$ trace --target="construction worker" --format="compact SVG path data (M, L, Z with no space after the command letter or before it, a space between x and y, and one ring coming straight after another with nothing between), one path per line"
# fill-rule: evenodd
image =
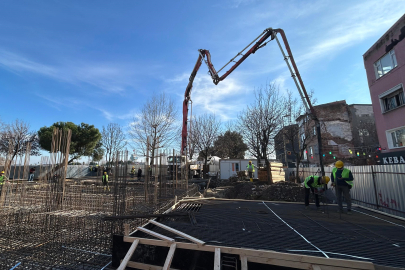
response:
M6 172L2 171L0 173L0 196L1 194L3 185L6 180L7 180L5 175L3 174Z
M29 172L29 177L28 182L34 182L35 168L32 167Z
M133 166L131 170L131 173L130 173L132 177L134 177L136 172L135 166Z
M339 160L335 163L335 167L332 171L331 176L332 182L332 186L335 187L336 193L337 201L339 208L338 213L343 213L342 198L342 192L346 200L347 205L347 214L351 214L351 199L350 190L353 186L353 182L354 178L350 170L345 168L344 167L344 163Z
M247 170L249 175L250 181L251 182L253 182L253 177L255 170L254 164L252 164L252 160L251 162L250 160L247 166Z
M138 180L140 180L142 175L142 170L140 167L138 170L138 175L137 173Z
M312 175L305 178L304 182L305 192L305 208L309 210L309 200L310 190L314 195L315 193L315 199L317 210L320 210L320 206L318 192L319 188L322 188L329 183L330 179L328 176L323 176L323 177ZM319 191L322 192L323 190Z
M102 177L102 182L104 187L104 191L106 191L107 188L109 192L110 190L108 183L110 181L108 180L108 176L107 172L104 172L104 173Z

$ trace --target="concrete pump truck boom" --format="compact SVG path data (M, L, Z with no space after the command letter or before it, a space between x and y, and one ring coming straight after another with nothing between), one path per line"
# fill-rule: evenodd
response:
M214 84L216 85L223 80L229 75L249 56L265 46L272 40L275 39L283 55L285 61L289 69L291 74L307 112L311 116L315 123L318 146L321 171L323 177L325 174L323 163L323 156L320 123L306 90L300 74L297 67L284 31L281 29L277 29L267 28L255 39L249 44L218 71L216 71L211 61L211 56L209 51L204 49L200 49L198 59L190 76L188 85L185 92L183 104L183 117L182 136L181 151L182 155L186 155L187 140L188 132L187 128L188 116L188 105L191 99L190 95L192 88L194 79L203 61L205 62L208 68ZM221 77L217 74L231 63L235 63ZM287 56L277 37L279 33L287 51ZM243 52L248 49L246 53Z

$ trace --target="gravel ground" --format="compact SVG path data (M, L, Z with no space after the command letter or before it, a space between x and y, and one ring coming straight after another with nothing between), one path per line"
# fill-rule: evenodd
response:
M236 179L229 179L228 181L214 182L210 183L210 189L207 190L206 197L214 197L232 199L260 200L279 201L300 202L304 202L304 188L299 184L291 182L286 182L282 181L269 185L258 182L241 182ZM312 199L313 196L309 197Z

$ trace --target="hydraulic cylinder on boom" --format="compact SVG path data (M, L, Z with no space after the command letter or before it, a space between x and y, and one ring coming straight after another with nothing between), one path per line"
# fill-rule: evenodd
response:
M214 84L216 85L227 77L249 56L265 46L272 40L275 39L279 47L300 95L302 101L306 109L307 114L310 114L315 123L317 136L321 173L323 177L325 175L323 163L323 157L320 122L313 107L297 67L284 31L281 29L277 29L267 28L256 38L219 70L216 71L211 61L210 51L203 49L198 50L199 54L197 61L192 72L185 92L183 104L183 119L182 136L181 151L184 156L187 144L188 103L189 102L194 79L203 61L205 62L208 68L209 72ZM223 69L231 63L235 63L221 76L218 75ZM287 53L286 55L283 48L276 34L280 34L284 44Z

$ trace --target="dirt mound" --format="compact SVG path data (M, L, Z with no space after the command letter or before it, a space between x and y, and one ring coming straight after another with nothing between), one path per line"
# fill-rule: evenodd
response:
M259 200L280 201L301 202L304 202L305 195L304 194L304 188L299 184L294 183L290 182L279 182L269 186L260 194L255 198Z
M226 180L212 179L210 181L209 188L214 188L226 186L232 186L237 185L238 179L237 177L230 177L230 178Z
M248 182L250 183L239 183L230 188L226 189L224 193L224 197L230 199L245 199L249 200L250 199L254 199L255 194L253 192L256 188L255 184Z
M286 182L282 181L274 184L268 185L262 185L255 183L248 182L246 183L237 183L232 187L227 188L224 192L224 197L230 199L262 200L278 201L304 202L304 191L303 187L299 184L294 183L290 182Z

